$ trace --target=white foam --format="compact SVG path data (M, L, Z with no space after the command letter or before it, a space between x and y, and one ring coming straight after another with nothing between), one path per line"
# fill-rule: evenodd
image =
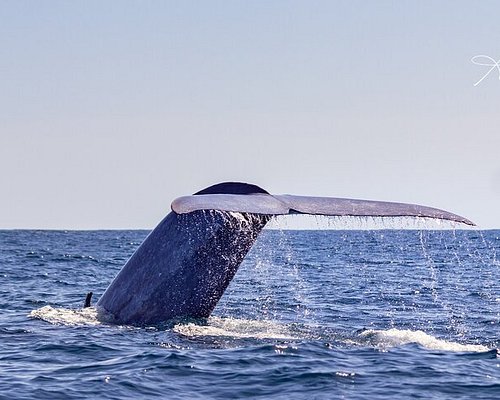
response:
M390 329L388 330L369 330L363 331L360 335L360 337L367 339L377 347L384 349L403 345L407 344L414 343L431 350L437 350L455 352L485 352L490 350L484 345L465 344L439 339L419 330L415 331L409 330Z
M229 318L211 317L207 320L207 325L199 325L191 323L183 324L178 324L174 326L173 331L185 336L191 337L202 336L220 336L236 338L278 339L284 339L288 340L297 339L291 333L289 327L286 325L279 324L273 321L261 320L253 320Z
M38 319L57 325L66 325L71 326L86 325L90 325L92 326L102 324L97 318L97 310L93 307L78 309L56 308L49 306L43 306L45 307L31 311L29 317Z
M207 321L207 325L200 325L192 323L179 323L174 326L173 331L187 337L201 337L205 336L239 338L296 340L301 338L296 331L292 333L292 326L269 320L254 320L230 318L224 318L212 316ZM465 344L439 339L422 331L402 330L393 328L388 330L366 330L359 334L360 338L372 345L383 350L412 343L418 344L426 349L455 352L485 352L490 350L485 346L474 344ZM30 312L29 317L42 320L55 325L76 326L94 326L102 324L98 317L98 310L93 307L78 309L56 308L49 306L45 306Z

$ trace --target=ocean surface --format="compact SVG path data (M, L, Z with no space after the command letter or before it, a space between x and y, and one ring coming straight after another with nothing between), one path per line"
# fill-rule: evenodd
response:
M0 399L137 399L141 398L202 399L252 398L273 399L500 399L500 231L448 230L427 231L409 230L324 230L294 231L264 230L209 320L171 320L161 326L139 327L110 325L97 321L95 308L82 308L87 291L94 291L94 304L148 231L0 231Z

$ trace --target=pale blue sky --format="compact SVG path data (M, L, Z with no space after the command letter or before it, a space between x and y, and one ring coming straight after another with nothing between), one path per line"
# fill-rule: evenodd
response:
M500 73L495 70L477 86L473 86L489 69L471 63L472 56L483 54L500 61L500 2L418 1L176 1L9 1L0 2L0 228L153 228L169 210L171 200L224 180L239 180L258 184L272 192L410 202L447 209L472 219L483 228L500 228Z

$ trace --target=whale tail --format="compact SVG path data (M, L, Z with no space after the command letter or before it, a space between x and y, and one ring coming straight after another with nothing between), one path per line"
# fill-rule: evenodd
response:
M323 215L392 217L407 216L442 219L472 225L471 221L457 215L438 209L410 204L318 197L282 195L274 196L258 186L239 182L225 182L205 188L191 196L182 197L173 201L172 210L148 236L130 258L95 305L116 323L140 325L155 324L177 317L209 317L258 235L272 216L296 213Z

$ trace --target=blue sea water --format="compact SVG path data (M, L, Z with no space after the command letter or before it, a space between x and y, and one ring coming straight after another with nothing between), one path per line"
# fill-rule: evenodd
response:
M148 232L139 231L0 231L0 399L127 399L150 398L201 399L252 398L273 399L384 399L391 398L454 399L500 399L500 260L500 231L432 231L398 230L290 231L264 230L209 320L171 320L162 326L146 327L117 326L98 322L94 308L81 309L86 293L93 290L95 302Z

